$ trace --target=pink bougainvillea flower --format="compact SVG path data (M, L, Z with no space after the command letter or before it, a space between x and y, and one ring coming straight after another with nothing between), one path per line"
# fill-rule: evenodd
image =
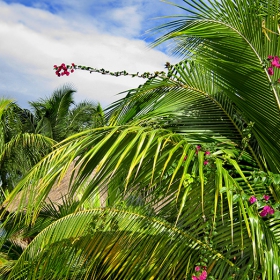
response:
M203 161L205 162L202 164L206 165L210 162L206 161Z
M263 209L260 213L260 216L263 217L267 216L268 212Z
M269 60L272 60L274 57L270 55L268 57Z
M57 71L55 72L58 77L66 75L67 76L71 75L69 74L72 73L73 73L75 68L75 64L73 63L72 62L71 66L67 65L64 64L66 63L62 63L60 66L54 65L54 69Z
M268 201L270 198L270 196L269 195L265 195L263 196L264 200Z
M198 280L200 279L196 276L192 276L192 280Z
M268 215L273 215L275 211L274 210L273 208L268 205L266 205L266 207L265 205L263 209L260 213L260 216L263 217L267 216Z
M201 150L201 146L199 145L197 145L196 148L196 154L198 154L198 151Z
M275 211L271 206L268 213L268 214L272 215L276 212Z
M249 198L249 202L252 204L254 204L257 200L258 199L254 196L252 196Z
M206 151L205 154L206 155L210 155L212 153L210 151Z
M279 57L277 56L275 56L272 61L271 64L274 68L275 67L280 68L279 59Z
M196 266L195 269L196 272L200 271L201 267L200 269L200 266Z
M206 280L207 278L207 271L203 270L200 276L199 275L199 280Z
M75 64L73 63L72 62L71 66L67 65L64 64L66 63L61 63L60 67L59 65L58 67L56 64L53 66L56 71L55 72L55 73L58 77L66 75L67 76L69 76L71 72L72 73L73 73L75 68Z
M273 68L272 67L268 67L268 73L271 77L274 73Z

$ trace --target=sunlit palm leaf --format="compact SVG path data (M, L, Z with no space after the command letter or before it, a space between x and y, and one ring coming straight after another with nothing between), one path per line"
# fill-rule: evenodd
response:
M277 154L280 148L280 136L279 132L280 122L280 107L278 87L270 84L279 78L280 73L277 68L272 79L267 72L267 55L279 55L278 24L279 5L278 1L269 1L265 4L261 1L225 1L218 2L184 1L193 8L188 8L189 14L172 23L164 25L174 30L159 39L156 43L175 38L175 51L185 57L189 55L214 73L222 83L236 89L228 93L230 98L244 115L245 120L254 122L253 132L266 159L269 169L278 173L280 164Z
M265 161L259 145L251 131L248 127L248 121L242 113L231 99L231 95L235 93L235 89L231 87L226 87L212 72L205 69L202 65L186 62L182 62L170 68L169 78L156 78L149 81L145 84L137 89L128 92L128 95L110 107L108 113L114 123L127 123L132 122L137 123L148 124L155 127L160 126L185 135L189 141L198 143L209 142L217 140L230 142L234 143L241 148L243 146L242 139L247 137L246 132L251 135L247 146L260 168L266 165Z
M194 238L191 234L174 227L166 222L152 217L148 217L130 211L114 209L96 209L67 216L52 224L38 235L24 252L10 274L8 279L31 279L40 275L55 277L61 279L75 278L80 279L167 279L183 279L185 275L189 275L194 269L195 263L199 261L200 250L205 250L214 261L216 266L223 267L224 276L230 276L237 268L220 253L210 248L206 243ZM53 270L54 266L58 269Z
M73 104L73 95L75 91L72 86L66 85L56 90L50 98L42 99L38 101L34 102L29 102L35 111L34 114L36 118L38 123L36 128L36 132L47 136L57 141L63 140L66 136L68 118L67 118L69 111L70 106Z

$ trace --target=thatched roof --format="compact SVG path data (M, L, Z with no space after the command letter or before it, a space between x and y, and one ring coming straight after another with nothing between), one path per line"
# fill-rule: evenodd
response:
M59 205L63 203L63 198L67 197L69 193L69 187L71 182L71 178L75 178L75 173L79 172L78 171L77 167L75 168L74 169L76 161L75 161L71 163L71 164L65 175L61 181L53 186L46 200L46 203L51 202L57 205ZM21 194L19 193L8 206L6 210L10 212L12 212L16 211L20 203L21 199ZM4 207L5 208L7 204L2 206ZM94 172L93 174L92 178L94 176ZM26 203L27 205L27 200Z

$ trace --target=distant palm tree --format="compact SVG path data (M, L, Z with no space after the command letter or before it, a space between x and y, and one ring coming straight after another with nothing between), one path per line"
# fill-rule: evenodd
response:
M74 97L75 90L70 86L66 85L54 91L51 97L30 102L29 103L33 112L37 123L36 125L35 132L49 137L57 141L61 141L70 135L88 128L92 128L96 126L95 120L97 111L100 107L100 104L95 104L94 102L84 101L78 104L75 104Z

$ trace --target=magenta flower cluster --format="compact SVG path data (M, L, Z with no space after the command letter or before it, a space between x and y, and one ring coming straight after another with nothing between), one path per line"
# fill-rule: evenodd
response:
M72 62L71 66L67 66L63 63L59 66L55 65L53 66L56 71L55 74L59 77L64 75L68 76L71 74L69 73L73 73L75 68L75 64L73 63ZM69 69L70 71L70 72L68 71Z
M258 199L254 196L252 196L249 198L249 202L252 204L254 204L257 200Z
M273 215L275 211L271 206L267 205L266 206L265 205L263 209L260 213L260 216L263 217L267 216L268 215Z
M260 216L263 217L267 216L268 215L273 215L275 212L274 208L268 205L265 205L260 213ZM250 204L253 204L257 202L257 198L255 196L251 196L249 199ZM263 195L263 199L267 202L269 201L270 197L269 195Z
M271 77L274 73L274 68L280 68L279 57L277 56L273 56L270 55L269 54L268 59L270 62L271 63L269 67L268 68L268 73Z
M200 266L196 266L195 269L196 275L194 275L192 276L192 280L206 280L207 278L207 274L206 267L201 268ZM198 273L201 272L200 274Z

